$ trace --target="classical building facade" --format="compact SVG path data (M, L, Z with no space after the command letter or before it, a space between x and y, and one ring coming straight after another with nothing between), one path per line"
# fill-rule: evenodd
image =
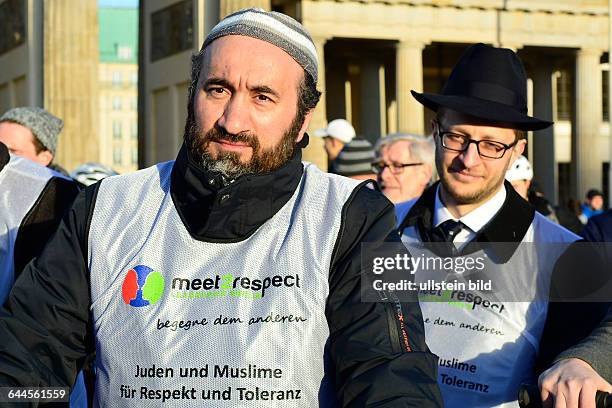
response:
M138 166L138 34L138 8L105 8L101 7L98 11L99 29L99 47L100 51L99 64L100 116L100 162L112 168L119 173L123 173L136 170Z
M98 61L98 28L96 0L0 0L0 78L0 112L18 106L41 106L64 120L65 125L60 137L55 161L69 170L81 163L97 159L99 150L98 134L99 122Z
M604 188L610 154L606 104L608 32L609 28L608 0L358 0L353 1L309 0L236 1L226 0L151 0L141 3L141 59L143 119L141 123L141 166L174 157L182 140L191 54L198 51L206 34L217 21L231 11L247 6L256 6L283 12L293 16L303 23L310 32L318 48L321 73L319 87L325 94L313 117L311 129L324 127L328 120L342 117L352 121L358 133L373 141L389 133L400 131L427 134L432 115L411 97L410 90L439 92L457 59L468 44L482 42L515 49L523 60L529 76L530 110L535 116L556 120L556 127L531 134L528 154L534 163L536 179L547 196L555 202L571 197L581 198L590 187ZM325 167L325 156L319 140L313 140L306 152L306 159Z

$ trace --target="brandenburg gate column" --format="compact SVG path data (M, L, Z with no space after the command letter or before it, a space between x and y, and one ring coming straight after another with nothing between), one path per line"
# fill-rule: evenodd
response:
M425 44L422 42L410 40L400 40L396 46L396 94L397 102L398 132L407 132L420 134L424 134L424 109L422 105L414 99L410 93L411 89L422 93L423 89L423 60L422 55Z
M602 75L600 65L600 58L603 50L595 49L580 49L577 53L576 62L575 103L576 116L574 122L572 137L572 145L576 168L575 174L577 199L582 200L589 188L602 189L602 163L599 155L598 144L600 125L602 121Z
M545 129L534 132L534 137L532 138L533 150L533 157L529 157L534 168L535 179L539 184L546 198L553 203L558 203L557 185L558 183L557 166L555 156L555 141L554 126ZM550 58L540 58L535 65L533 75L533 112L535 117L545 120L553 120L553 68Z

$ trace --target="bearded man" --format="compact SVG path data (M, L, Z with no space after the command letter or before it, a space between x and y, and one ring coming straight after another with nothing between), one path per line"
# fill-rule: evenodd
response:
M317 90L317 50L302 24L282 14L247 8L229 16L213 28L193 61L185 142L176 160L126 175L106 179L84 191L39 259L23 272L0 318L0 385L70 386L86 354L95 348L97 372L95 399L98 406L190 406L194 407L441 406L436 379L437 358L427 351L419 303L361 303L361 242L384 242L394 227L393 205L365 183L324 173L301 160L301 148L307 145L306 130L320 94Z

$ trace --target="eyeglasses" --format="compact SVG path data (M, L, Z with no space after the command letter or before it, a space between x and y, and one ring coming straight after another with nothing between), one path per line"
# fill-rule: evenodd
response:
M392 174L397 175L402 173L406 167L409 167L423 165L423 163L408 163L404 164L400 163L392 163L388 164L381 161L382 162L376 162L372 163L372 169L375 174L381 174L387 166Z
M487 140L471 140L468 136L445 131L439 131L443 147L451 151L462 152L466 151L471 143L476 145L479 155L484 158L495 159L499 159L503 157L506 151L516 145L517 141L516 141L509 145L497 141Z

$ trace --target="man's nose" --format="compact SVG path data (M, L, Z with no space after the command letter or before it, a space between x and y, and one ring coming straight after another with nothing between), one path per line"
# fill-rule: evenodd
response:
M479 154L477 145L474 143L469 143L467 148L460 156L462 162L466 168L472 167L480 163L481 159Z
M217 124L231 134L237 134L249 131L250 120L249 117L248 104L246 100L239 95L232 95L226 103L222 116L218 119Z
M380 176L382 180L388 180L392 178L393 176L392 172L391 171L390 166L385 166L384 168L383 166L381 173L380 171Z

